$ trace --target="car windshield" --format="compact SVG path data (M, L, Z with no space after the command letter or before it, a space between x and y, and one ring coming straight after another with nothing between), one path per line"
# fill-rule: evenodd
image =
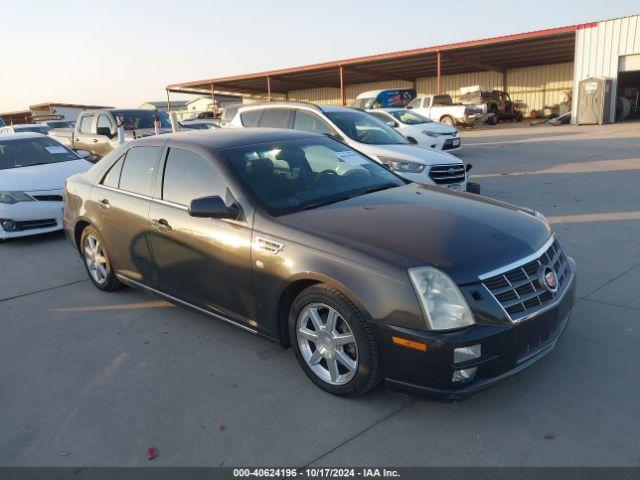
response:
M341 143L329 138L312 138L292 140L224 149L220 151L240 179L266 208L272 215L281 215L334 203L375 191L405 185L404 181L383 167Z
M389 111L388 113L394 117L398 122L408 125L415 125L429 123L431 122L431 120L421 115L416 113L409 110L398 110L396 111Z
M0 170L2 170L69 161L80 159L76 154L56 141L47 137L38 137L36 138L30 138L6 140L0 140Z
M62 120L63 121L50 121L46 123L52 128L74 128L74 122L70 121L66 121Z
M13 126L16 133L28 132L32 132L44 134L47 134L52 128L46 125L30 125L26 126Z
M343 111L326 112L327 117L333 121L343 133L353 140L361 143L373 145L404 144L410 143L405 138L383 122L368 114L357 110L343 110Z
M122 125L125 130L150 129L154 129L154 118L157 113L160 120L160 128L171 128L169 116L166 112L150 110L113 110L112 113L116 118L120 117Z

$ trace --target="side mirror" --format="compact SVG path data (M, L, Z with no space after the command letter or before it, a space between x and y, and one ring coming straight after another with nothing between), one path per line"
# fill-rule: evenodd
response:
M393 121L387 121L386 124L391 127L394 128L396 128L400 125L397 122Z
M86 159L91 156L91 153L85 150L75 150L75 152L80 158L85 159Z
M112 138L112 136L111 129L108 127L97 127L97 132L96 130L97 135L107 136L108 138Z
M234 219L238 218L240 214L240 210L236 204L229 207L225 204L221 197L217 196L210 196L206 197L203 197L192 200L189 207L189 215L193 217L200 218Z

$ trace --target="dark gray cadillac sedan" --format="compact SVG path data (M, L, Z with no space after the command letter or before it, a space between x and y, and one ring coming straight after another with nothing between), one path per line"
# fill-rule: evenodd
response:
M64 218L66 233L82 257L91 281L101 290L113 291L124 284L139 288L293 348L302 369L315 384L334 395L361 395L384 380L392 388L453 399L466 396L504 379L534 363L554 348L571 312L575 287L574 263L563 251L548 222L539 213L468 194L409 183L346 145L322 135L285 130L232 129L213 132L155 136L126 143L109 154L86 173L73 176L66 183Z

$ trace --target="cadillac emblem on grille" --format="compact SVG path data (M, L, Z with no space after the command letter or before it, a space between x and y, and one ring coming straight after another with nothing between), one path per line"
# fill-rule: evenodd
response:
M548 266L544 266L541 270L539 277L539 283L550 292L553 293L557 292L558 288L557 276L554 269Z

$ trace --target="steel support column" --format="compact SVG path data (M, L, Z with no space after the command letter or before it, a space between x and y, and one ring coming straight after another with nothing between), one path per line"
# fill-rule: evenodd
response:
M441 52L437 50L437 78L436 93L439 94L441 93Z
M341 105L346 107L346 98L344 80L344 73L343 68L340 64L339 68L340 90Z

